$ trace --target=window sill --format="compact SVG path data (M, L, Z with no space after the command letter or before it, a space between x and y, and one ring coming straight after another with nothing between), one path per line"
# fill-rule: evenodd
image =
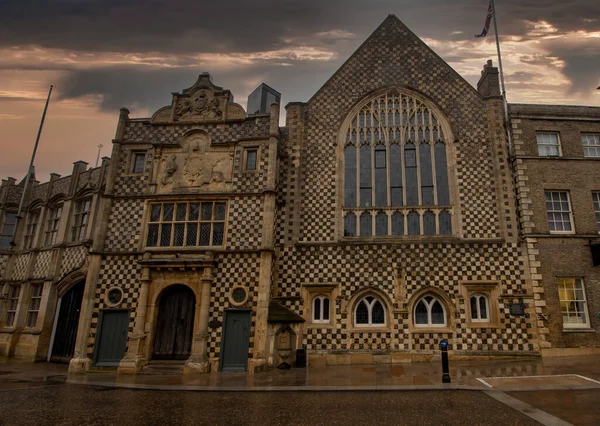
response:
M327 323L309 323L309 324L305 326L310 329L335 329L336 327L336 325L335 324Z
M11 334L15 332L15 328L17 327L12 326L10 327L6 327L0 328L0 333L9 333Z
M384 326L384 327L380 326L376 326L370 327L371 326L360 327L356 327L356 326L348 330L348 332L353 333L391 333L391 329Z
M410 331L411 334L419 334L440 333L445 333L443 334L453 333L452 329L448 327L413 327Z
M593 328L589 328L585 327L586 328L581 327L583 328L563 328L562 332L565 333L594 333L597 331Z
M35 328L26 328L22 330L21 334L27 334L36 335L40 335L41 333L41 329Z
M155 252L166 252L171 253L180 252L215 251L224 251L226 250L224 246L193 246L195 247L187 246L163 246L159 247L144 247L142 251Z
M499 329L503 327L500 324L496 323L485 323L481 322L483 323L467 323L466 326L467 329Z

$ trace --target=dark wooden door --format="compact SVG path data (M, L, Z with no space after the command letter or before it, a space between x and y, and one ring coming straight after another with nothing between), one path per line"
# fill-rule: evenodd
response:
M98 335L96 339L94 357L94 364L98 366L117 366L125 354L126 348L129 325L129 310L125 309L106 309L100 311Z
M247 310L229 310L225 312L225 323L223 340L221 344L221 371L246 371L247 367L251 317L251 312Z
M191 352L195 307L195 295L189 288L183 285L175 285L166 289L160 299L153 353L153 359L170 359L181 360L189 358Z
M81 306L85 284L85 280L82 280L65 293L60 299L60 304L51 355L51 361L58 362L68 362L73 357L77 334Z

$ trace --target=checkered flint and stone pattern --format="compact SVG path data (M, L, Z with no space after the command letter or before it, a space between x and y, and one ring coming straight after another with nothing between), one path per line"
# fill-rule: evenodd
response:
M152 163L153 151L150 144L141 144L134 146L134 150L146 150L144 169L143 174L131 174L131 166L130 162L132 157L132 150L129 145L121 149L118 159L119 159L117 177L116 175L114 190L115 195L119 196L138 195L142 194L148 184L152 170Z
M50 275L50 265L52 257L53 250L49 250L38 253L36 258L35 263L33 274L33 279L45 278Z
M258 298L258 287L260 268L260 258L258 254L252 253L240 253L225 255L216 255L215 260L217 265L214 271L214 281L211 289L209 315L209 357L219 357L224 317L224 311L232 306L229 297L232 289L237 286L244 286L248 293L248 300L243 307L252 309L249 352L249 358L253 354L256 319L256 306Z
M24 280L29 277L27 277L28 271L28 267L31 254L26 254L18 255L15 262L12 273L12 280Z
M4 279L5 277L6 269L9 257L8 255L4 255L0 256L0 280Z
M234 173L232 182L233 190L237 192L256 192L264 189L266 184L269 156L268 145L267 141L264 141L259 144L259 157L257 160L257 170L251 171L244 170L244 148L240 147L236 149L234 161L234 170L238 173Z
M107 251L125 251L137 249L140 240L143 236L143 230L141 230L141 223L143 214L144 204L143 200L137 199L114 199L108 221L109 224L105 246Z
M340 126L352 106L370 93L383 87L408 87L423 94L441 109L453 132L455 141L448 141L457 148L456 175L449 177L457 183L460 201L466 204L462 212L462 230L466 238L489 238L497 235L498 220L494 182L490 178L493 174L493 157L491 152L486 109L486 105L475 89L464 80L395 17L391 15L310 100L306 106L305 129L305 148L302 153L302 163L305 170L301 177L302 198L301 241L312 242L333 241L335 237L336 182L342 175L337 169L336 153Z
M67 176L56 180L52 183L50 194L50 199L58 195L66 196L69 194L69 190L71 182L71 176Z
M123 299L118 307L123 308L130 309L130 313L129 334L133 331L135 312L137 305L140 284L139 279L141 272L141 267L138 263L140 257L132 255L124 256L106 256L101 262L100 273L95 295L91 326L87 350L89 356L92 355L97 333L99 313L101 309L108 308L105 302L105 295L108 289L115 287L119 287L123 293Z
M232 250L243 249L255 249L259 248L262 241L262 219L263 201L262 197L237 197L230 200L229 205L229 218L227 230L227 248Z
M47 183L37 185L32 188L32 189L31 201L33 202L37 201L46 202L48 199L50 185L51 184L47 182Z
M291 299L287 306L302 315L301 288L303 283L338 283L340 297L335 305L336 329L326 329L313 325L308 328L304 342L310 350L423 350L430 351L436 349L441 338L450 338L454 349L467 352L488 351L535 351L533 323L534 319L528 315L517 317L509 314L509 300L517 301L526 284L521 272L523 266L520 247L516 244L481 244L465 245L416 243L403 245L374 245L287 247L278 252L278 277L277 294L282 300ZM367 330L358 332L346 329L351 320L353 306L348 306L344 312L340 299L348 301L352 296L366 289L374 289L384 292L393 305L392 309L407 308L407 303L416 292L430 286L443 292L448 296L456 310L451 321L454 328L454 333L431 333L426 330L419 333L409 333L409 313L393 312L392 336L398 340L397 344L386 334L371 333ZM504 298L499 307L500 328L468 328L467 323L468 309L460 292L459 281L481 281L497 281L500 292ZM403 277L406 296L404 300L395 299L395 277Z
M73 271L81 267L84 263L86 259L88 253L88 249L84 246L79 246L73 247L66 248L63 254L61 266L60 277L59 279L61 279L68 274Z

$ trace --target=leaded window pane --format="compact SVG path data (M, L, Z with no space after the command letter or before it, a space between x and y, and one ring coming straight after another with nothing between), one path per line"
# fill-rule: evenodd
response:
M364 207L368 207L372 205L372 186L371 163L371 146L365 144L360 150L360 205Z
M364 300L358 304L356 311L356 323L359 324L368 324L369 322L368 313L368 309Z
M211 229L210 223L202 223L200 229L200 246L206 246L210 245Z
M436 230L435 215L430 211L428 211L424 213L423 218L423 231L424 235L434 235L436 234Z
M488 318L487 313L487 304L486 302L487 300L485 296L481 296L479 297L480 313L480 319L484 320Z
M158 235L159 225L157 224L150 224L148 228L147 246L153 247L157 246L158 240Z
M317 320L321 320L321 299L317 297L317 298L314 299L314 319Z
M370 213L363 213L360 217L360 236L371 236L372 234L372 218Z
M409 213L407 217L408 227L408 235L420 235L420 219L418 213L417 213L413 211Z
M357 177L356 160L356 148L353 146L347 146L345 150L345 177L344 184L345 192L344 205L348 207L355 207L357 204L356 195L356 181Z
M392 235L397 236L405 235L404 234L404 215L398 212L394 212L392 215Z
M179 221L185 221L186 217L187 204L182 204L178 203L177 205L176 216L176 220Z
M470 303L471 319L478 319L477 312L477 297L475 296L471 296L470 299Z
M443 325L445 321L444 320L444 312L443 308L437 299L433 304L431 308L431 314L432 324L441 325Z
M329 320L330 318L330 306L329 308L330 303L328 298L323 298L323 320Z
M431 153L431 146L423 142L419 147L420 166L422 201L421 205L434 205L433 180L432 174Z
M387 197L387 187L388 189L387 180L386 155L385 147L382 149L380 145L376 147L375 156L375 206L388 206Z
M376 300L373 305L372 308L372 324L385 324L385 312L383 306L380 301Z
M452 229L451 216L449 212L443 211L438 216L439 221L440 235L451 235L452 233Z
M174 227L173 246L183 246L185 229L185 224L183 223L177 223L173 225L175 226Z
M225 220L226 203L216 203L215 206L215 220Z
M222 245L223 243L224 231L224 224L222 223L215 223L213 229L213 238L212 245Z
M356 216L352 213L348 213L344 218L344 236L356 236Z
M189 218L187 218L191 221L196 221L199 219L200 203L190 203L189 214Z
M427 307L424 302L425 301L419 301L415 309L415 324L428 324L428 312Z
M412 144L407 144L404 149L406 170L405 169L406 177L406 205L410 206L419 205L418 192L419 192L417 172L416 155L416 147Z
M437 196L437 205L450 205L448 179L446 152L446 145L442 143L436 143L434 148L436 176Z
M196 246L197 239L198 225L197 223L188 223L187 230L186 245L189 246Z
M379 236L387 236L388 234L388 229L387 216L385 213L381 212L377 214L376 219L376 235Z
M154 222L158 222L160 220L161 206L160 204L156 204L151 206L151 214L150 221Z
M202 220L211 220L212 217L213 203L202 203Z
M162 224L161 227L161 231L160 246L164 247L166 246L170 246L171 244L171 235L172 225L170 224Z
M164 204L163 207L163 221L173 221L174 204Z

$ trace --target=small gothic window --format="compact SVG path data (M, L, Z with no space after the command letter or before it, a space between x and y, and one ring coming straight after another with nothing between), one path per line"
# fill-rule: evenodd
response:
M354 325L358 327L378 326L382 326L386 324L385 313L385 309L383 304L380 300L373 296L366 296L359 300L355 308Z
M487 296L482 294L475 294L470 297L470 301L471 319L474 322L489 322L489 304Z
M431 295L426 295L417 302L414 309L414 325L417 327L441 327L446 326L446 312L442 303L435 297Z
M313 299L312 323L330 323L330 302L328 297L322 296L318 296Z

